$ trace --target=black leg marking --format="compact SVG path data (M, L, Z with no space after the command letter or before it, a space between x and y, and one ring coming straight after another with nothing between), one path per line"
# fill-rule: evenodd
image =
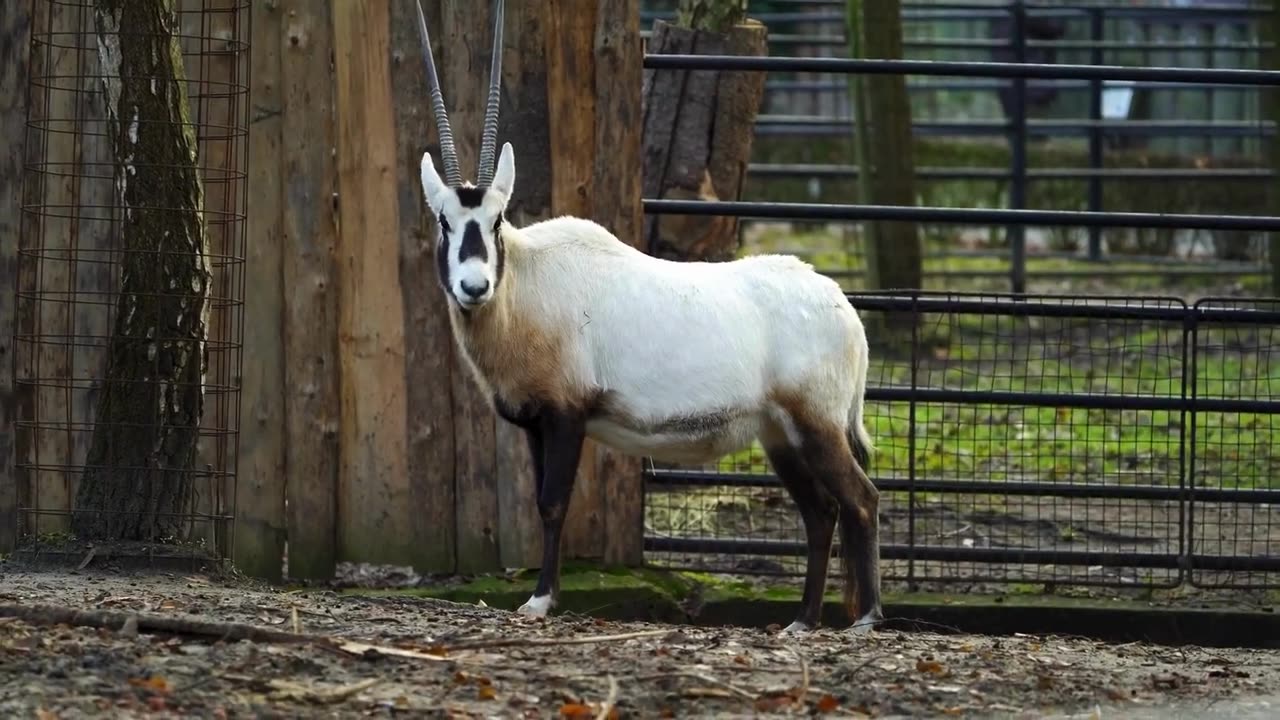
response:
M775 445L766 449L771 465L797 505L805 527L807 543L807 564L800 612L796 622L810 629L816 628L819 624L837 518L838 506L835 500L809 470L797 450L787 445Z
M844 432L834 428L804 424L796 417L797 424L803 437L802 454L813 475L838 502L842 561L845 578L844 603L854 623L868 614L874 620L882 617L880 594L878 511L879 493L859 464Z
M535 599L549 597L552 607L558 596L560 580L560 549L563 525L573 487L585 437L585 417L581 414L544 408L540 414L535 442L531 434L530 450L540 450L541 461L540 466L535 459L535 469L541 477L538 490L538 506L543 525L543 560L534 594Z

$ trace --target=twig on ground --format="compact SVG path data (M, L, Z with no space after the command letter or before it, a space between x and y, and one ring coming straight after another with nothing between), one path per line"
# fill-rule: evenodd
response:
M610 687L608 695L600 711L596 716L596 720L606 720L612 711L616 703L618 694L618 684L615 678L610 674L608 677Z
M214 622L141 613L98 610L91 611L47 605L0 605L0 617L14 617L33 624L50 625L61 624L119 630L134 617L138 633L168 633L229 641L246 640L257 642L290 643L314 643L323 638L267 629L241 623Z
M272 689L272 694L278 697L315 702L325 704L335 704L341 702L362 691L372 687L382 682L382 678L372 678L351 684L328 689L324 689L305 686L282 680L271 680L268 684Z
M673 671L663 673L639 676L634 679L638 682L682 677L717 686L741 697L752 700L757 699L757 694L732 683L718 679L708 674L689 671Z
M547 646L604 643L670 634L671 629L663 629L619 634L558 638L542 638L516 637L485 639L459 643L439 647L443 651L450 652L460 650L521 646Z
M799 704L804 705L809 690L810 682L809 666L802 653L798 650L793 650L800 664L802 673L801 684L796 694L795 699Z

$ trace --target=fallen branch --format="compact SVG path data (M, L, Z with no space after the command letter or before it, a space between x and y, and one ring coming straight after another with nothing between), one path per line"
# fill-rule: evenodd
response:
M671 629L663 629L619 634L558 638L544 638L512 637L470 641L439 647L441 651L450 652L460 650L482 649L486 648L524 646L550 646L604 643L669 634Z
M224 623L125 611L83 610L47 605L0 605L0 617L16 618L32 624L47 625L61 624L119 630L127 626L142 633L166 633L228 641L248 640L255 642L305 644L325 640L319 637L262 628L242 623Z
M610 687L608 695L600 711L596 716L596 720L607 720L616 704L618 693L618 684L615 678L611 674L608 677Z

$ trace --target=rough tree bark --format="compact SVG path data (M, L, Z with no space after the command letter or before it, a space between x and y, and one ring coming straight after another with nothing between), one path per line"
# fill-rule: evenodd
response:
M869 201L875 205L915 205L912 124L911 110L904 77L900 75L876 75L857 79L855 83L863 85L855 101L865 100L865 107L857 115L860 150L860 177ZM869 287L873 289L913 289L922 287L922 248L916 224L905 222L863 223L868 230L866 248ZM881 59L901 59L903 55L900 0L873 2L848 0L847 27L851 56Z
M1265 55L1266 63L1265 67L1274 68L1280 67L1280 2L1273 2L1269 11L1259 19L1259 23L1261 40L1269 45L1270 49ZM1272 232L1268 236L1269 250L1269 259L1271 267L1272 295L1280 295L1280 233ZM1280 89L1272 86L1263 89L1263 118L1280 123ZM1273 171L1280 172L1280 138L1273 136L1269 143L1269 157ZM1273 181L1269 185L1269 203L1271 212L1275 213L1280 207L1280 184Z
M196 166L197 140L190 121L174 0L95 0L94 15L115 171L122 242L121 289L93 439L77 496L73 529L81 538L161 541L181 536L180 513L190 500L200 419L202 415L210 270L203 225L203 192Z
M739 200L751 151L755 121L763 97L765 74L740 72L645 70L643 84L643 197L676 199ZM767 29L760 22L746 18L743 0L682 0L676 25L656 20L646 52L656 54L720 54L760 56L767 55ZM722 261L732 259L739 248L737 218L666 215L645 218L642 247L655 256L675 259Z

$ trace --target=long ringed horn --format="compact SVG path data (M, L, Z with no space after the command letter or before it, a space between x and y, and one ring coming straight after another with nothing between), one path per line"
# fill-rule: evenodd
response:
M484 186L491 182L494 173L498 115L500 99L501 72L503 41L504 11L504 0L497 0L494 18L493 45L489 91L485 115L479 161L477 185Z
M420 0L416 3L420 31L433 109L437 125L442 159L447 183L453 186L460 186L462 182L454 142L445 107L433 58L430 40L425 17Z

